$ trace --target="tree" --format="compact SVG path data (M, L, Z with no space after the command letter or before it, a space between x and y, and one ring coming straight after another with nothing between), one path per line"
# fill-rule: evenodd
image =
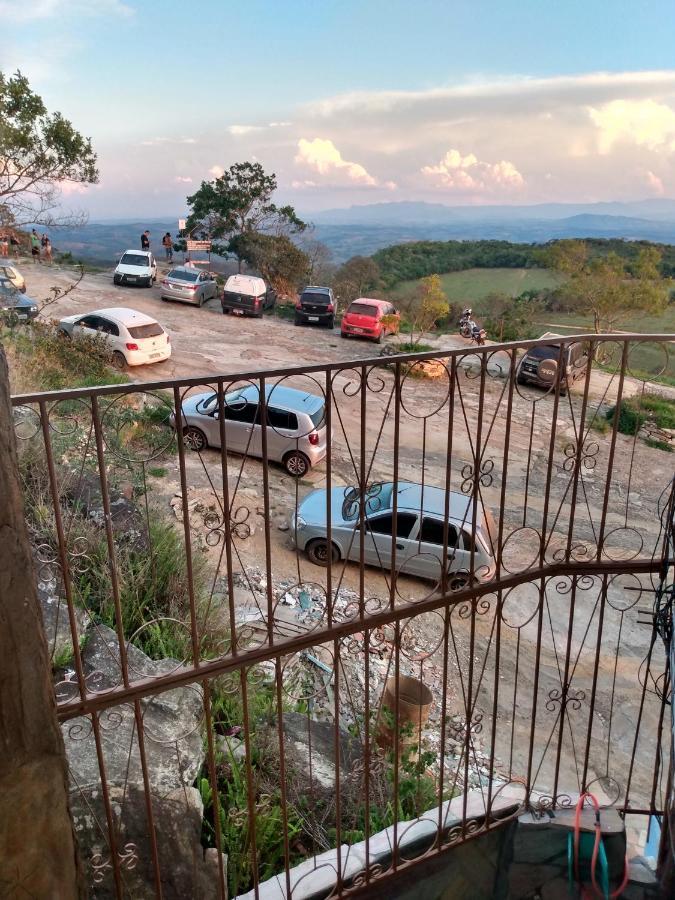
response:
M0 225L18 227L29 224L53 225L82 223L84 214L57 217L59 186L66 183L93 184L98 181L97 159L89 138L85 138L58 112L49 114L40 96L32 91L26 78L19 72L8 78L0 71Z
M62 736L57 719L48 653L37 594L32 552L27 532L19 475L9 391L8 371L4 352L0 346L0 497L0 529L3 536L0 547L0 889L3 897L34 897L73 898L86 895L68 803L68 769Z
M493 292L486 296L480 307L488 312L483 320L483 324L491 339L501 341L525 340L536 336L534 327L537 318L544 308L544 304L537 296L533 296L532 292L527 292L515 298L507 294L499 292Z
M333 281L333 287L336 294L345 305L373 290L377 287L380 277L380 271L376 262L371 257L355 256L345 262L336 272Z
M285 235L270 235L259 233L237 235L230 242L231 250L242 260L246 262L261 274L267 283L272 285L278 294L294 294L301 282L307 279L309 260L306 254Z
M332 283L335 268L332 262L332 252L326 244L315 238L313 226L309 226L307 230L297 241L298 245L306 255L308 259L308 267L306 275L307 283L316 285Z
M190 210L186 225L186 232L191 233L197 230L204 232L215 242L213 250L222 255L232 251L236 254L237 238L254 233L264 233L279 236L302 232L307 225L297 216L292 206L277 207L271 199L277 187L276 175L266 173L260 163L243 162L234 164L220 176L209 182L202 181L200 189L186 199Z
M596 333L611 332L622 322L636 314L657 315L665 310L668 300L668 284L659 275L660 252L650 247L642 249L632 265L633 275L627 270L625 262L616 254L612 252L603 257L584 259L578 247L574 247L572 253L568 252L558 256L557 265L571 276L568 281L561 289L559 294L567 308L593 317L593 325ZM561 242L569 245L583 242Z
M438 320L448 316L450 309L448 299L443 290L440 277L435 274L422 278L411 292L401 298L398 304L404 318L411 326L410 346L412 350L419 345L423 336L435 329Z

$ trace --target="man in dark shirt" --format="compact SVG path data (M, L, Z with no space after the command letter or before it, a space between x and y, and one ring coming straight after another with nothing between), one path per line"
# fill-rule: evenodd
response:
M150 245L149 237L150 233L149 230L145 230L141 236L141 250L150 250Z

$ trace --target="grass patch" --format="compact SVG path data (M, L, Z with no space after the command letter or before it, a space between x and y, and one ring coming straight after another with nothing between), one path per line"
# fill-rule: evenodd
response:
M645 440L645 443L651 448L661 450L667 452L674 452L674 448L671 442L650 437Z
M618 431L627 435L636 435L642 427L648 424L658 429L665 430L675 429L675 401L669 399L656 394L645 394L641 396L625 398L618 408ZM613 424L617 414L617 407L613 406L607 411L606 416L609 423Z
M440 275L442 288L451 304L472 305L477 316L489 314L490 310L481 308L480 301L492 293L499 292L515 297L526 291L534 291L557 288L564 281L564 277L548 269L532 268L475 268ZM389 294L394 302L397 297L407 294L416 287L418 281L405 281L397 285Z
M167 474L168 470L164 467L152 467L148 469L148 476L158 479L164 478Z

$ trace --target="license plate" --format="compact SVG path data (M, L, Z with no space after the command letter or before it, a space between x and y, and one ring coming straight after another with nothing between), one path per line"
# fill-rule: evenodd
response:
M18 313L18 319L23 320L27 319L27 314Z
M161 354L158 352L156 353L154 353L150 354L149 358L151 359L155 359L160 357Z
M244 315L244 311L240 309L233 309L232 312L233 314L242 316Z
M313 322L317 322L319 321L319 317L317 316L309 316L308 319L308 321Z
M131 282L135 282L137 280L136 277L131 276L127 276L127 281Z
M353 327L353 329L352 330L357 333L363 333L364 331L364 329L363 328Z

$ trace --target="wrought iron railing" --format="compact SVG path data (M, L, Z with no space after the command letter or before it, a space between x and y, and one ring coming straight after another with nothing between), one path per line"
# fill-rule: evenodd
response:
M636 335L561 339L547 372L537 373L545 355L537 342L210 377L20 396L13 399L26 509L71 776L74 821L94 894L124 896L336 895L362 890L511 819L523 809L568 806L586 788L623 813L663 813L667 794L669 665L654 606L672 572L667 540L673 517L672 338ZM567 347L584 341L587 354L569 366ZM527 358L545 387L525 381ZM175 438L175 422L190 430L184 441Z

